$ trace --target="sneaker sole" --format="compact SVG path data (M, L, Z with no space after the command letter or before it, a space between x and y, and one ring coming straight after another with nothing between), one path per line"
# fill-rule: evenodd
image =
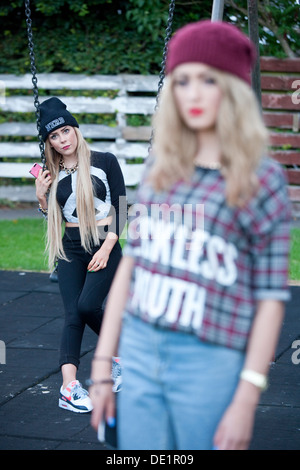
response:
M59 399L59 407L63 409L78 413L88 413L92 411L92 407L90 410L88 409L79 408L66 401Z

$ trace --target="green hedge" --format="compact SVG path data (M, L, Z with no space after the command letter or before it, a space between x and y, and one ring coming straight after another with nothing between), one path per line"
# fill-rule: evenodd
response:
M169 6L169 0L54 0L47 2L31 0L31 7L34 36L36 61L38 72L64 72L94 74L108 74L131 73L151 74L160 72L166 24ZM0 73L9 73L22 74L30 71L24 4L23 0L8 1L2 0L0 7ZM278 22L278 14L280 19L280 33L286 36L295 52L299 49L299 40L293 27L299 20L296 3L291 5L289 0L275 0L271 3L265 1L270 6L268 13L270 17L270 24ZM176 1L173 31L185 23L211 17L212 1L206 0ZM247 11L247 0L238 0L234 2L225 1L224 20L234 21L247 32L247 18L243 11ZM261 54L283 56L283 50L273 34L265 28L261 28ZM230 4L237 4L240 10L233 9Z
M131 73L151 74L159 72L164 42L164 37L168 11L168 0L104 1L100 0L78 1L69 1L57 0L50 2L31 1L31 7L37 68L39 72L65 72L95 74L108 74ZM0 33L0 73L24 73L30 71L25 15L22 1L10 2L10 6L0 6L0 16L5 17L5 23ZM193 8L186 8L183 15L183 6L177 8L177 14L174 20L174 29L185 22L196 20L204 13L208 18L211 12L200 6L200 2L195 2ZM84 6L88 6L88 12ZM83 6L81 11L79 5Z

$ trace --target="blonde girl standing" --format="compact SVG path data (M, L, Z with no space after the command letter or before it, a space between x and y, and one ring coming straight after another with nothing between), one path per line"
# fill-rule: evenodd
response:
M250 71L254 61L254 45L234 26L220 22L201 21L186 26L179 30L170 41L167 62L167 79L161 95L159 108L154 119L155 134L152 163L139 190L138 201L129 224L129 239L109 297L102 330L93 362L91 395L94 406L92 424L96 428L103 417L111 421L115 411L114 397L109 386L103 382L109 374L110 364L107 359L119 350L123 363L123 389L118 401L118 436L120 449L247 449L251 440L255 412L261 393L266 387L269 365L274 353L284 313L284 302L290 298L287 288L290 208L285 179L281 167L266 156L267 134L250 81Z

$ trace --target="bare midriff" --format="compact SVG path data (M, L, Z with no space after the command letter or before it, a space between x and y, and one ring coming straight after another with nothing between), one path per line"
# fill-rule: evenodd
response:
M112 221L112 216L109 216L103 219L99 220L96 221L96 225L99 226L111 225ZM67 227L79 227L79 224L77 223L66 222L65 225Z

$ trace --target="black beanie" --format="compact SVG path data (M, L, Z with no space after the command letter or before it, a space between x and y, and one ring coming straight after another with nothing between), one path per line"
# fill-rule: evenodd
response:
M49 134L55 130L68 125L74 127L79 127L79 126L76 120L66 108L66 105L59 99L55 97L46 100L40 104L40 120L41 130L40 130L43 141L45 142Z

